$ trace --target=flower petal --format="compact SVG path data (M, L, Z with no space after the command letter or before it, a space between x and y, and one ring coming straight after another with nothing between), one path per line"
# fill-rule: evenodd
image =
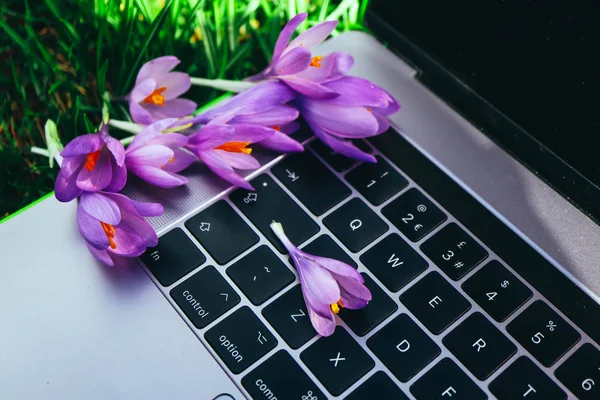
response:
M343 52L335 52L327 55L320 61L321 67L319 68L309 68L298 74L299 78L313 81L318 83L322 83L339 79L346 75L350 70L354 63L354 59L350 54Z
M306 96L310 98L319 99L330 99L334 98L338 96L338 94L332 90L320 84L309 80L291 76L285 76L287 77L282 77L282 81L300 94Z
M338 24L338 21L326 21L317 25L316 25L297 36L288 46L284 52L284 54L296 47L300 46L310 50L312 50L328 37Z
M284 27L280 33L274 48L272 62L276 62L279 58L286 48L293 34L297 28L301 23L305 21L308 15L307 13L299 13L291 19Z
M119 167L124 165L125 160L125 150L123 144L118 140L110 136L107 133L102 135L108 149L114 158L116 163Z
M337 138L325 132L316 125L313 125L309 123L310 127L318 138L324 143L337 153L351 158L367 162L376 163L376 158L372 155L364 152L357 147L350 141Z
M127 167L132 170L135 168L148 166L158 168L168 163L170 159L174 156L174 151L165 146L159 145L149 145L145 146L142 146L127 154Z
M249 170L253 170L259 168L260 164L254 157L249 154L241 153L235 153L219 150L214 150L219 152L219 156L223 159L232 167L236 169Z
M351 76L345 76L337 80L329 82L325 85L330 89L340 94L337 98L331 100L330 103L343 106L358 107L387 107L390 102L389 95L383 89L367 80L362 78Z
M241 115L237 115L228 122L232 124L241 123L248 123L267 126L269 127L285 125L298 118L299 114L297 109L288 105L278 105L266 110L252 114Z
M129 108L131 117L135 123L142 125L148 125L152 123L152 117L146 109L136 102L130 100L129 104Z
M112 179L112 175L111 154L107 149L103 149L95 166L91 171L85 168L82 168L76 179L79 188L85 191L92 192L104 189L109 185Z
M145 247L155 247L158 243L158 238L156 233L152 227L145 219L136 216L132 214L127 214L122 222L119 226L132 232L136 234L143 242ZM145 250L143 248L142 252Z
M362 107L348 107L331 104L326 101L320 101L309 99L303 99L299 108L302 115L312 126L316 124L325 131L339 137L346 138L362 138L376 135L379 124L373 113Z
M73 176L65 177L62 169L61 169L56 179L54 188L55 192L55 196L59 201L64 202L68 202L74 199L80 195L83 191L77 186L76 178Z
M64 158L62 163L60 167L64 178L68 178L73 174L78 172L80 168L82 168L86 160L87 155L81 155L73 157Z
M363 283L364 279L360 273L355 269L351 266L341 261L329 258L311 255L304 252L302 252L306 258L313 261L319 265L323 268L328 270L336 275L352 278Z
M129 102L139 103L141 102L154 92L157 88L157 83L155 79L151 77L140 82L135 85L132 91L129 96Z
M153 139L161 134L164 130L168 128L178 120L175 118L168 118L153 123L143 128L139 133L135 135L134 139L125 152L130 152L134 149L144 145L148 143Z
M197 108L197 104L191 100L180 98L176 98L165 102L164 106L159 106L151 104L145 104L144 107L151 116L153 121L158 121L167 118L180 118L188 116L194 113Z
M299 73L308 68L311 62L311 53L309 50L302 47L298 47L286 53L273 65L273 70L276 75L291 75Z
M318 314L312 309L308 307L308 312L310 320L312 325L319 335L326 337L331 336L334 332L336 327L336 323L335 318L332 312L330 310L330 314L327 319Z
M98 220L94 218L84 211L80 204L77 210L77 219L79 230L82 236L89 245L99 250L105 250L109 245L108 237L104 231L102 226Z
M162 93L163 96L167 102L176 98L189 90L191 86L191 80L189 75L185 73L181 72L171 72L162 77L157 84L160 87L165 87L168 89Z
M140 69L136 78L136 85L143 80L148 78L152 78L159 77L167 73L180 63L180 61L177 57L173 56L162 56L154 59L144 64Z
M119 207L124 213L139 214L140 216L149 217L158 216L162 214L164 210L162 205L159 203L153 203L141 202L133 200L126 196L118 193L102 193L106 196L112 199Z
M229 141L233 136L235 131L234 128L228 125L206 125L199 131L188 138L188 144L186 147L197 155L199 151L210 150Z
M261 141L272 136L275 132L272 128L253 124L235 124L231 125L234 129L234 134L230 141L248 142L256 143Z
M60 155L64 158L74 157L82 155L87 155L101 149L104 143L99 133L94 133L92 134L88 134L77 137L70 141L61 152Z
M304 151L304 147L300 143L293 139L285 133L279 131L275 131L275 133L270 137L260 142L261 146L280 152L287 153L296 152L300 152Z
M169 162L164 166L164 170L171 173L176 173L182 171L190 166L194 162L197 160L197 157L194 155L182 150L174 150L173 161L169 160Z
M130 168L130 172L134 174L143 180L155 186L163 188L170 188L182 185L187 183L187 179L184 180L180 179L179 175L173 174L158 167L147 165L139 165Z
M116 165L116 161L113 159L111 159L112 173L112 179L108 186L103 191L110 192L118 192L122 190L125 185L127 181L127 169L125 165L120 166Z
M99 221L112 225L117 225L121 220L121 212L118 204L108 197L100 193L83 193L80 198L79 206L89 215Z
M301 284L305 287L307 297L310 297L310 302L329 305L337 302L340 298L340 291L337 283L329 271L312 261L301 256L297 258L296 267Z
M159 145L168 147L174 150L185 146L188 142L188 137L184 135L176 133L164 133L157 136L150 141L150 144L155 145Z
M353 310L364 308L369 302L369 300L356 296L348 292L342 287L340 289L341 294L341 298L344 308L351 309L355 309Z
M124 220L119 226L115 226L115 234L113 241L117 248L110 248L109 252L119 255L129 257L133 257L140 256L146 249L145 242L135 229L127 224Z
M373 116L377 119L378 123L378 129L376 133L380 134L386 131L390 128L390 123L389 119L385 116L377 112L373 111Z
M219 152L213 150L209 151L200 152L199 157L206 165L210 169L218 176L234 185L250 190L254 190L250 183L237 174L228 163L224 159L220 157Z
M114 266L114 263L109 254L108 251L104 250L99 250L93 247L88 243L86 242L85 244L92 255L99 261L107 266Z

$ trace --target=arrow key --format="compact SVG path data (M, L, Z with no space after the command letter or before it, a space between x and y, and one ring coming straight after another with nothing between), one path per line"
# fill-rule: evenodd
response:
M303 152L286 157L284 160L271 169L273 173L313 214L319 216L349 196L351 193L350 189L338 178L321 162L313 155L308 152Z

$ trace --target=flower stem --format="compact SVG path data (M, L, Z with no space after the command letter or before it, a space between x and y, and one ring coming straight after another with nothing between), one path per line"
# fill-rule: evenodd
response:
M230 92L241 92L250 88L256 85L256 82L239 81L235 81L216 79L212 80L202 78L192 77L190 82L194 85L199 86L209 87Z
M277 237L282 243L291 255L292 254L295 247L293 244L286 235L283 228L282 224L278 222L274 221L270 224L270 227Z
M135 134L139 133L139 132L144 128L139 125L135 123L127 121L124 121L111 119L108 121L108 125L109 125L127 132Z
M31 150L32 153L40 155L46 157L50 159L52 156L49 150L35 146L32 146L30 150ZM59 166L61 166L63 158L60 154L56 153L55 155L54 153L54 158Z

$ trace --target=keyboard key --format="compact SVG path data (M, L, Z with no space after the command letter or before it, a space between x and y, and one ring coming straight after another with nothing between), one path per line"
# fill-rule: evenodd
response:
M426 373L415 383L410 388L411 393L415 396L417 400L444 400L450 398L454 400L472 400L487 399L487 395L449 358L445 358Z
M532 296L531 290L508 270L497 261L493 260L486 265L466 281L462 286L463 290L472 298L493 318L499 322L504 321L519 308L529 300Z
M300 358L331 394L338 396L374 367L374 362L355 340L350 335L343 327L338 326L334 334L328 337L322 337L301 353Z
M600 361L600 352L593 344L585 343L555 371L556 377L572 392L580 399L585 400L600 399Z
M378 206L386 201L408 185L408 181L401 175L386 161L382 157L377 156L377 163L363 163L346 175L346 180L371 203Z
M329 147L319 140L317 139L312 142L310 146L321 158L337 172L344 172L354 165L358 163L358 161L339 154L335 152ZM362 150L370 154L373 152L372 148L362 140L354 140L353 143Z
M252 311L246 306L244 306L234 312L205 333L205 339L225 364L234 374L238 374L244 370L271 350L276 347L278 341Z
M324 234L303 247L302 250L310 254L330 258L341 261L357 269L359 267L354 260L328 235Z
M433 334L440 334L462 315L468 311L471 307L470 303L456 290L437 272L431 272L419 281L399 297L401 301Z
M344 400L371 400L375 398L380 399L408 400L408 398L392 380L382 371L378 371L349 395Z
M280 350L273 355L243 378L241 382L252 398L257 400L268 399L303 399L308 400L325 399L325 396L291 356L284 350Z
M502 333L487 320L481 313L477 312L467 318L443 339L444 344L475 377L481 380L485 380L511 357L516 353L517 349L515 345Z
M489 386L490 390L494 396L500 400L524 399L529 400L561 400L567 398L566 394L543 372L530 360L527 357L523 356L519 358L496 378Z
M160 283L163 287L170 285L205 262L206 258L202 253L180 228L176 228L160 237L157 246L153 248L148 248L140 258Z
M528 351L544 366L550 367L572 347L580 340L581 335L561 317L546 304L543 301L539 300L533 303L512 321L507 327L508 332Z
M446 215L417 189L413 188L400 196L382 209L383 214L387 218L410 240L414 242L418 241L446 220Z
M194 325L198 329L204 328L220 316L240 302L240 297L218 272L214 266L207 266L178 285L169 292L171 296Z
M401 314L368 339L367 345L383 363L394 375L400 382L407 382L440 354L441 350L429 336L419 328L415 322L406 314Z
M238 261L227 269L227 273L235 283L244 293L254 305L259 305L268 299L295 280L295 276L290 270L266 245L262 245Z
M487 251L458 225L454 223L450 223L443 228L424 243L420 247L423 252L447 275L455 281L461 278L472 269L483 261L489 255Z
M354 252L358 252L363 248L383 234L389 229L386 223L379 217L360 199L354 198L349 201L324 219L323 222L344 245Z
M361 262L392 292L397 292L417 276L428 268L428 263L409 245L399 235L394 233L385 238L363 254L360 258Z
M258 242L259 238L247 224L231 207L227 202L221 200L202 211L185 223L186 227L219 264L224 265L243 252Z
M342 308L339 313L340 317L356 335L361 336L365 335L382 322L389 316L396 311L398 307L396 303L375 283L371 277L363 273L362 275L365 280L365 286L371 291L372 299L366 307L358 310L353 310Z
M296 349L302 346L309 340L317 335L317 333L312 326L301 290L300 285L296 285L263 309L262 314L292 349Z
M239 189L233 192L229 197L234 203L271 242L281 253L285 253L285 248L271 230L270 225L273 220L282 223L288 237L295 245L299 245L320 231L319 227L298 204L287 195L271 177L263 174L251 181L256 191L250 191Z
M272 168L273 174L315 215L320 216L346 198L350 196L351 190L320 161L313 155L309 152L303 152L289 156Z

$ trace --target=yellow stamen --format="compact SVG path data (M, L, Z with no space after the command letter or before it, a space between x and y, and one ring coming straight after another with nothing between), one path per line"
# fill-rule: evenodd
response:
M166 91L168 87L160 87L155 90L148 96L143 100L143 103L148 104L152 104L160 106L164 106L165 104L165 99L162 93Z
M100 156L101 150L96 151L88 154L85 161L84 168L89 171L93 171L98 161Z
M345 307L344 306L341 299L340 298L337 302L330 305L330 308L334 314L338 314L341 308Z
M252 150L251 148L247 148L247 146L252 142L248 141L246 142L228 142L215 148L215 149L227 151L227 152L240 153L251 154Z
M323 58L322 56L316 56L312 58L310 65L312 67L321 68L321 62Z
M188 124L176 126L171 128L166 129L162 131L163 134L170 133L178 132L187 129L193 125L192 123L188 123Z
M115 230L113 225L107 224L104 222L100 221L102 227L108 239L109 243L111 249L116 249L116 244L113 239L114 239L115 235Z

